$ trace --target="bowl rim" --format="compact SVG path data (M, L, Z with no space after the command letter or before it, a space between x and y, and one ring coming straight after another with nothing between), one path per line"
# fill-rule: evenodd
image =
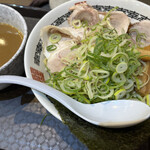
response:
M16 52L11 58L12 59L10 59L4 64L0 67L0 71L4 69L13 62L13 61L20 53L23 49L25 45L27 38L28 33L27 29L27 25L25 19L23 17L18 11L11 7L4 4L0 4L0 7L3 7L12 11L16 13L20 18L23 23L24 32L23 37L22 43L21 44L19 48Z

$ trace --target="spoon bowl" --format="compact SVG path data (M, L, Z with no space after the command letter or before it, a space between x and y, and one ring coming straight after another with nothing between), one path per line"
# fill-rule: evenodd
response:
M150 107L144 103L136 100L113 100L92 104L84 104L77 101L73 99L67 95L43 83L35 80L24 77L7 75L3 75L5 76L0 76L0 83L17 84L29 87L33 89L43 93L55 99L62 104L71 111L83 119L95 125L112 128L119 128L131 126L139 123L149 118L150 114ZM50 101L47 102L50 103Z

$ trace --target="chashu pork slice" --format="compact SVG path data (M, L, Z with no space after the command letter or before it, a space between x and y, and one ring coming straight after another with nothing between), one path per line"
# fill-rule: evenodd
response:
M144 20L133 24L132 25L130 28L129 32L133 40L136 42L137 34L136 30L137 32L138 30L138 33L142 35L142 34L144 35L142 39L141 40L141 44L140 46L144 48L145 47L150 45L150 21L148 20Z
M69 24L72 26L73 19L74 20L76 20L87 21L89 25L93 25L97 24L100 20L98 11L92 7L90 6L85 2L78 2L80 3L76 3L72 8L71 6L70 10L73 11L69 18L68 19Z
M62 71L65 67L68 60L70 61L74 59L75 57L76 59L76 55L75 50L71 50L71 49L73 46L72 41L67 40L69 41L60 42L58 45L58 50L51 54L48 59L47 62L47 66L50 70L51 73L58 72Z
M108 12L100 12L95 9L87 4L86 2L79 2L81 3L76 3L75 6L71 7L70 10L74 10L68 19L69 24L72 26L73 19L74 20L76 20L87 21L89 25L94 25L101 21L107 13ZM128 16L124 13L120 11L115 11L110 13L109 20L112 27L116 29L116 30L119 35L123 34L127 32L130 24L130 20Z
M72 38L72 42L75 41L77 41L77 38L68 30L66 29L68 28L57 27L52 25L48 25L48 26L43 27L40 32L40 35L42 42L44 54L46 57L47 58L53 53L55 53L58 49L59 51L59 48L55 49L57 50L55 51L48 52L47 50L47 46L52 45L52 44L49 39L50 35L54 33L58 33L60 34L62 38L61 38L60 42L63 41L71 40ZM54 44L58 47L59 42L56 44Z
M66 66L66 62L64 60L65 58L69 61L75 57L76 57L75 53L73 52L77 49L71 50L71 49L74 45L78 44L82 38L81 33L83 31L79 30L73 29L70 27L58 27L50 25L48 26L46 26L41 29L40 36L42 41L43 51L44 54L47 59L47 64L46 64L48 68L49 68L51 73L58 72L59 72ZM56 34L54 33L59 33L61 36L61 38L59 42L55 43L56 49L52 51L47 51L47 46L52 45L54 44L50 42L49 38L51 34Z
M124 13L120 11L114 11L112 12L111 12L109 17L109 21L112 27L117 31L118 35L120 35L126 33L127 33L130 23L130 20L128 16ZM99 13L102 19L102 16L104 16L108 13L104 12L99 12Z
M62 27L62 29L64 29L70 32L71 35L72 33L74 39L75 38L79 43L84 37L84 28L83 27L75 29L76 28L70 27Z
M130 23L130 20L126 14L120 11L115 11L111 13L110 16L110 23L116 30L119 36L120 35L126 33L127 33Z

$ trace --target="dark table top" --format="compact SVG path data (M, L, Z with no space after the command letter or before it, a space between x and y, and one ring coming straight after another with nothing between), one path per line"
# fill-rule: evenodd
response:
M25 87L17 85L12 85L5 89L0 91L0 148L10 150L15 150L19 149L24 150L29 150L33 149L40 150L40 149L45 150L85 150L88 148L83 144L70 132L69 128L60 121L51 115L45 119L42 125L40 124L43 118L47 113L46 109L40 104L33 94L30 88ZM32 29L42 16L47 13L48 9L43 9L46 7L40 8L22 7L11 5L13 7L21 13L24 17L27 23L29 32L30 33ZM149 144L150 146L149 140L145 141L145 145L143 145L143 148L150 149ZM145 3L150 5L150 0L140 0Z
M138 0L146 4L150 5L150 1L148 0Z

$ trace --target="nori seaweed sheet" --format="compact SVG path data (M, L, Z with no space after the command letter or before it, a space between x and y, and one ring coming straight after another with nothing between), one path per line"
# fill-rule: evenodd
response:
M64 123L65 124L69 127L70 131L83 143L87 146L89 150L150 150L150 119L147 120L142 123L135 126L124 128L116 129L106 128L90 124L77 116L67 109L61 104L55 100L51 98L49 99L51 100L55 106L60 114L61 117Z

